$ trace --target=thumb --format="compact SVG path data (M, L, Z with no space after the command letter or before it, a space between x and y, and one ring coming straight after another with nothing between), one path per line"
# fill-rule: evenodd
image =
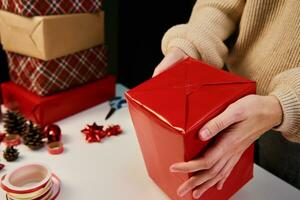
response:
M171 67L171 66L179 61L184 59L188 57L182 50L176 47L173 47L169 52L155 69L153 75L153 77L161 73Z
M241 113L237 110L232 107L234 106L229 106L227 109L216 117L211 120L202 127L199 132L199 137L202 141L206 141L212 138L217 135L217 134L231 125L242 120L242 118Z

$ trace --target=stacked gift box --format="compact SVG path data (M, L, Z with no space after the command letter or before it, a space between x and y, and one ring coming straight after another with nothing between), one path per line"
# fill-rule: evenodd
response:
M62 0L58 1L46 0L38 0L34 1L22 0L0 0L0 12L1 42L5 51L6 51L11 82L2 84L2 88L3 98L5 106L11 109L17 109L22 112L25 116L42 125L54 122L75 113L111 98L114 94L115 79L111 76L107 75L107 62L106 49L104 45L104 12L102 9L102 0Z

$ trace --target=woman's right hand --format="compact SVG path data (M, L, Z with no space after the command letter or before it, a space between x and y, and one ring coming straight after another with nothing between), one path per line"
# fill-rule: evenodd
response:
M184 59L188 57L188 55L180 49L176 47L172 47L167 54L157 67L155 69L153 75L153 77L168 69L170 67L177 62Z

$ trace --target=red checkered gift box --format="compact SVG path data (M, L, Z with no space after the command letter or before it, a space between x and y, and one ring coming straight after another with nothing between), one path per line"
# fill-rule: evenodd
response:
M45 61L38 59L8 52L7 54L11 81L16 83L41 96L45 96L81 85L93 81L100 79L106 74L107 62L106 52L104 46L102 45L70 55L49 61Z
M92 13L97 12L102 10L102 0L0 0L1 9L6 11L13 12L20 15L29 17L36 16L50 15L76 13Z

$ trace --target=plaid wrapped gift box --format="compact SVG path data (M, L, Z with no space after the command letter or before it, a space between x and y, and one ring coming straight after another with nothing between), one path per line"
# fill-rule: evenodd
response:
M92 13L97 12L102 10L102 0L0 0L0 9L4 10L18 14L24 16L30 17L34 16L55 15L59 14L82 13Z
M10 77L13 82L24 87L38 95L45 96L81 85L100 79L106 75L107 61L105 46L101 45L96 47L63 57L54 60L46 61L13 53L7 52Z

